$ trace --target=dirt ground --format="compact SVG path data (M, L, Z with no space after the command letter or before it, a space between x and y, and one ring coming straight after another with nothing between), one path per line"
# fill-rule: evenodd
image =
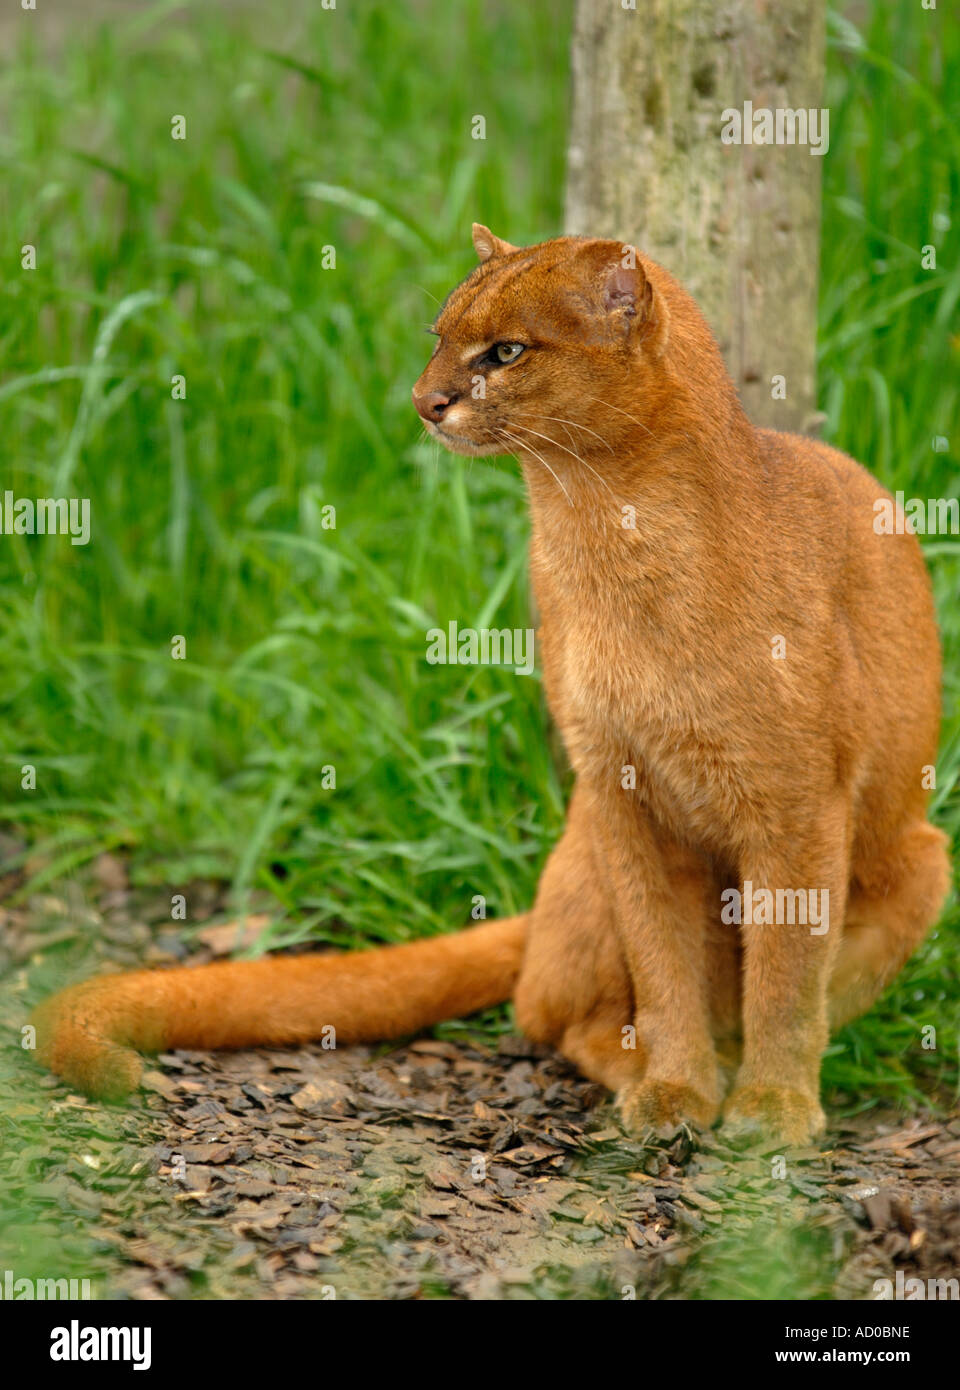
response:
M876 1278L957 1278L960 1273L960 1111L909 1117L872 1111L834 1128L821 1150L730 1149L716 1135L645 1145L624 1136L605 1095L559 1060L517 1038L421 1039L396 1048L177 1054L159 1059L141 1096L122 1108L93 1104L38 1070L19 1042L30 1004L52 988L108 965L169 964L185 958L188 947L169 921L169 896L131 893L122 864L106 856L96 867L95 888L0 909L0 1022L9 1045L0 1050L0 1270L90 1277L100 1298L348 1299L873 1298ZM12 42L26 21L52 52L68 34L71 6L42 1L37 13L0 16L0 37ZM190 958L209 959L229 953L235 936L221 929L201 934L190 943ZM83 22L130 13L130 0L87 0ZM194 884L188 897L212 914L222 907L216 887ZM18 883L0 881L0 899Z
M140 1299L344 1299L875 1298L879 1278L957 1278L960 1267L960 1113L906 1117L871 1112L835 1127L822 1149L729 1148L716 1134L698 1138L681 1129L670 1141L645 1145L624 1135L604 1093L555 1057L515 1036L422 1038L397 1047L170 1054L151 1066L143 1094L125 1107L93 1104L41 1072L19 1046L2 1049L0 1076L0 1266L28 1273L33 1268L91 1276L98 1296ZM0 1020L18 1036L30 1002L55 984L109 964L171 963L188 949L166 919L170 900L131 893L118 860L99 862L95 897L37 899L2 914ZM237 943L234 928L202 930L189 945L191 958L223 957ZM206 889L207 906L217 909L217 891Z

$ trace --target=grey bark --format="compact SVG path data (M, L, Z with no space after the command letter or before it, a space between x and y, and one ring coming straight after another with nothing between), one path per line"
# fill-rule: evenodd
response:
M747 412L755 423L799 431L815 426L815 358L821 167L824 156L812 154L810 144L722 144L722 112L727 108L820 108L822 104L825 36L824 0L635 0L637 9L624 8L624 0L578 0L573 45L573 111L568 166L566 228L569 233L610 237L635 245L677 276L698 301L716 335ZM771 378L785 376L786 399L773 399Z

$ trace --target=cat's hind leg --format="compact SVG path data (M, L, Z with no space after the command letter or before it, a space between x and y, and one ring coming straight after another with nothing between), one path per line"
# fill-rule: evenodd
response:
M831 1028L837 1028L863 1013L897 974L939 916L951 881L946 835L931 825L922 821L907 829L896 843L867 866L855 865L843 930L843 937L830 980L828 997Z
M633 1001L629 975L614 926L611 904L596 865L583 797L575 790L568 810L567 825L542 874L536 901L531 913L524 959L514 997L517 1022L527 1037L557 1048L586 1076L616 1091L641 1074L645 1060L636 1047L632 1029Z

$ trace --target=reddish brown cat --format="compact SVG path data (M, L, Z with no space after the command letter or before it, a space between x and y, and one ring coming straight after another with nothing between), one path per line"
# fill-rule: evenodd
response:
M863 1012L897 972L937 917L950 880L944 836L926 821L926 783L937 752L941 664L929 582L915 537L875 533L875 502L889 495L851 458L810 439L756 429L746 420L713 338L694 302L662 268L617 242L569 237L518 250L476 225L473 238L482 264L450 295L436 322L438 345L413 394L429 432L459 454L517 453L528 485L533 521L531 568L542 624L538 640L548 700L577 776L566 824L529 913L445 938L348 956L309 956L101 978L61 993L38 1010L41 1056L73 1084L116 1095L136 1084L141 1062L131 1048L205 1047L304 1041L333 1024L340 1042L398 1036L514 995L519 1025L614 1090L630 1127L725 1121L801 1143L823 1127L818 1071L829 1028Z

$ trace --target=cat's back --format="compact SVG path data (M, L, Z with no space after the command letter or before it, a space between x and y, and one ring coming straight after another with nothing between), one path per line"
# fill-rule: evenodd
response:
M777 508L807 540L806 554L830 553L833 596L837 612L842 615L863 668L876 678L883 671L883 680L910 684L915 701L932 704L940 667L939 644L931 584L919 540L898 518L893 496L863 465L834 447L809 437L764 430L757 431Z
M844 554L844 559L862 581L881 583L886 579L918 577L920 589L926 594L930 588L920 544L901 518L898 524L894 497L865 466L837 448L806 436L763 429L757 431L776 507L809 529L811 538L825 539Z

